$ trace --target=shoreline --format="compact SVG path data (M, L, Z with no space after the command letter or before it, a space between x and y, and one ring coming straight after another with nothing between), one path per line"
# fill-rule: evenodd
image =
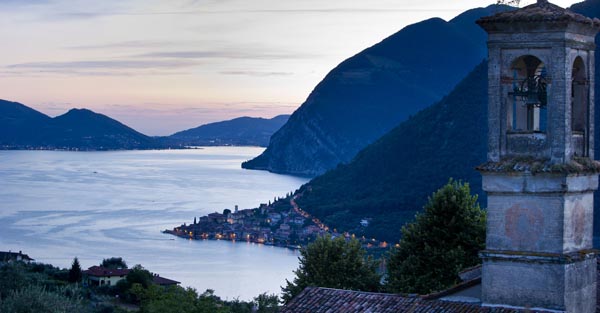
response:
M222 237L218 238L214 236L212 237L205 237L201 236L198 239L196 236L192 237L184 232L177 232L173 230L167 230L169 229L161 231L161 233L175 236L180 238L189 240L210 241L226 241L234 243L253 243L258 245L271 246L281 248L285 248L297 251L304 247L303 245L284 245L279 243L267 242L257 240L253 239L234 239Z

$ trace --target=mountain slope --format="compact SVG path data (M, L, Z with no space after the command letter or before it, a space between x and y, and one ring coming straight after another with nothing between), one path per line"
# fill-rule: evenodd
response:
M34 145L38 144L36 140L42 127L50 122L51 118L37 111L19 103L4 100L0 100L0 147L6 147L18 145L25 142Z
M95 113L86 109L73 109L63 115L52 118L22 104L8 101L0 100L0 148L7 149L29 149L33 148L58 149L101 150L130 149L145 149L166 147L153 138L144 135L107 116Z
M481 64L446 97L438 103L418 113L360 152L351 163L339 166L334 170L316 178L301 188L302 195L298 202L303 208L339 229L395 241L399 238L401 226L407 221L412 220L415 212L421 209L430 194L447 182L449 177L470 182L472 192L479 194L481 204L485 206L485 196L481 189L481 177L473 168L485 160L487 128L487 81L486 64ZM600 17L600 0L589 0L572 6L571 10L590 17ZM595 204L595 225L600 225L600 197L596 191ZM600 127L596 127L596 156L600 155ZM596 73L600 73L600 46L596 51ZM371 218L371 222L366 229L358 226L362 218ZM595 95L600 94L600 80L596 78ZM595 115L595 123L600 126L600 114ZM600 227L596 227L594 233L600 235ZM600 101L600 96L596 101L596 106ZM600 41L600 34L595 40Z
M246 117L235 118L231 120L207 124L173 134L169 138L177 140L188 146L217 145L259 146L266 147L269 143L271 136L287 122L289 115L280 115L270 119Z
M481 63L446 97L436 104L418 113L360 152L350 164L342 165L313 180L301 188L302 195L298 201L301 207L334 227L359 234L394 241L399 238L401 226L407 221L412 220L415 212L420 209L432 192L446 183L450 177L470 182L473 191L481 194L481 176L473 167L484 162L486 153L487 119L487 63ZM364 218L371 219L370 225L363 229L359 223Z
M436 18L409 26L379 43L344 61L329 73L322 82L318 84L306 101L280 130L274 134L268 147L262 155L243 164L243 168L268 170L274 172L314 176L334 167L338 164L350 161L357 152L415 113L441 98L475 66L486 56L486 34L474 22L478 17L491 14L493 10L498 10L497 6L467 11L449 22Z
M85 109L72 109L66 113L53 119L41 139L41 143L46 146L53 146L57 148L72 148L98 150L133 149L160 148L155 140L134 130L131 128L107 116Z

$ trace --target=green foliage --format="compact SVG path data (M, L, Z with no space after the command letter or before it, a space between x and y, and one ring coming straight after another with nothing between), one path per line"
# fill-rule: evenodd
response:
M254 312L261 313L275 313L279 311L279 298L277 295L273 294L270 295L265 293L262 293L253 299L258 309Z
M25 287L11 292L4 300L0 300L0 312L23 313L40 313L38 312L51 313L82 312L87 312L86 308L83 304L82 299L76 296L67 296L74 293L67 288L63 288L53 292L49 292L43 287L35 285L29 285Z
M252 301L224 301L217 297L211 289L199 295L194 289L171 286L167 288L152 283L152 274L140 265L134 266L126 278L120 281L114 286L105 286L89 288L81 288L74 284L67 284L66 280L72 271L62 270L47 264L14 262L0 265L0 312L4 313L55 312L87 312L94 308L93 313L105 313L128 312L113 302L115 295L119 295L119 299L125 303L139 304L140 312L213 313L266 313L277 312L279 300L276 295L261 294ZM78 259L74 258L72 268L80 267Z
M343 237L334 238L324 236L317 239L306 247L300 250L301 255L299 259L300 263L299 268L293 272L297 275L292 282L286 280L286 286L282 288L284 302L288 302L308 286L312 286L369 291L378 291L380 278L375 269L375 263L369 258L365 258L365 252L358 241L354 239L347 242Z
M228 217L226 216L230 214L233 212L229 209L224 209L222 214L226 217Z
M456 283L458 278L457 274L460 270L479 264L478 252L485 247L485 236L486 214L479 206L477 202L477 196L472 196L468 184L451 180L432 195L425 206L423 212L416 215L414 222L406 225L402 228L402 237L399 248L393 250L388 259L388 275L386 285L387 291L425 294L444 289Z
M138 264L136 265L130 270L125 279L118 281L116 285L104 291L107 294L111 294L116 292L124 301L139 304L143 297L148 296L146 293L148 288L152 286L153 278L153 274Z
M80 281L82 277L82 270L78 260L76 256L72 263L72 265L69 271L68 276L68 281L71 283L75 283Z
M152 284L153 274L140 265L138 264L133 267L129 272L126 277L126 281L131 285L136 284L140 284L144 288L146 288Z
M57 268L50 265L32 263L34 264L30 264L19 262L14 262L6 264L0 265L0 299L7 297L12 292L17 291L31 285L43 286L52 290L62 286L66 285L66 271Z
M194 288L184 288L177 286L172 286L165 288L156 285L152 285L147 288L141 288L141 284L135 284L132 288L141 301L140 308L140 313L159 313L166 312L189 313L226 313L230 312L221 299L215 296L213 290L208 290L199 296Z
M103 259L102 263L99 265L105 268L114 269L120 269L118 268L124 269L128 268L126 263L123 259L122 257L112 257L107 259Z

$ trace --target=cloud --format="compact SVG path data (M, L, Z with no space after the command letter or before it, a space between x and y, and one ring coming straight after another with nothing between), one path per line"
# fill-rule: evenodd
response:
M190 75L184 69L198 66L199 62L188 60L97 60L95 61L52 62L35 62L15 64L9 65L5 67L6 71L0 71L0 76L18 75L21 76L36 76L42 74L58 74L78 76L125 76L148 75L156 76L173 75Z
M102 12L77 11L73 12L66 12L54 14L51 18L64 19L81 19L105 17L116 16L145 16L168 15L218 15L241 14L280 14L284 13L297 14L317 14L321 13L328 14L370 14L393 13L430 12L453 12L457 9L443 8L397 8L379 9L357 8L330 8L328 9L240 9L218 10L197 10L175 11L124 11Z
M181 51L159 52L152 52L138 55L134 57L166 58L187 59L220 58L229 59L242 59L265 60L303 59L315 58L315 55L292 53L279 53L256 51L247 51L243 52L239 51L245 49L228 49L230 50L212 51Z
M66 49L81 50L89 50L112 49L134 49L157 48L179 46L204 45L214 45L223 43L223 41L213 40L182 41L166 41L154 40L156 41L148 40L131 40L129 41L113 42L101 44L86 45L72 46L65 47Z
M178 68L196 66L199 63L186 60L149 60L145 61L133 60L100 60L98 61L84 61L62 62L38 62L24 63L9 65L6 67L13 69L99 69L107 68L114 69L145 69L168 68Z
M225 75L236 75L255 76L260 77L279 76L286 76L293 75L293 73L291 72L272 72L252 71L223 71L219 73Z

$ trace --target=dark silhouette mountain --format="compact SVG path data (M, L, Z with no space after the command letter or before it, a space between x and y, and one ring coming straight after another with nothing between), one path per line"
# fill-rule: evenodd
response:
M242 146L261 146L266 147L269 143L271 136L287 122L289 115L280 115L270 119L246 117L237 118L230 120L203 125L195 128L175 133L169 137L189 146L233 145Z
M46 146L59 148L68 147L75 147L79 149L90 150L138 149L160 148L156 141L152 138L142 134L107 116L90 111L86 109L72 109L63 115L55 117L50 124L47 131L42 135L41 143Z
M33 146L38 145L37 139L43 127L52 121L50 117L19 103L2 100L0 100L0 147L12 147L27 143Z
M344 61L329 73L316 87L304 103L281 129L273 135L268 147L262 155L243 164L243 168L268 170L274 172L314 176L334 167L338 164L348 162L363 148L415 113L443 97L475 66L486 57L486 33L474 23L476 19L505 7L491 6L468 11L448 22L435 18L409 26L375 45Z
M487 65L483 63L461 82L456 87L449 95L436 104L416 114L363 150L348 164L342 165L313 180L301 188L302 195L297 202L305 209L338 229L394 241L399 238L401 225L414 219L414 213L420 210L430 194L447 182L450 177L469 182L472 192L479 194L481 205L486 206L485 195L481 189L481 176L474 168L485 160L487 149ZM600 17L600 0L589 0L570 7L573 11L591 17ZM600 235L600 198L596 191L595 204L595 234ZM595 155L600 157L600 127L595 128ZM596 73L600 73L600 48L596 49ZM360 219L371 218L368 228L360 227ZM596 78L595 95L600 94L600 80ZM595 114L595 123L600 126L600 114ZM596 104L600 103L600 97L596 97Z
M144 149L165 147L153 138L144 135L104 115L95 113L86 109L73 109L61 116L51 118L31 108L19 103L0 100L0 148L9 149L29 149L34 148L57 149L102 150L127 149Z
M302 196L297 200L301 207L333 227L360 235L393 241L399 240L401 225L413 219L416 211L420 210L431 193L448 182L449 176L469 182L473 192L481 193L481 176L474 168L485 161L487 145L487 63L481 63L446 97L436 104L421 111L360 152L351 163L341 165L301 187ZM370 219L370 225L365 228L360 225L361 219Z
M8 101L0 100L0 149L57 149L80 150L106 150L179 148L188 145L223 145L266 146L271 135L287 121L290 115L281 115L270 119L243 117L227 121L208 124L192 129L180 132L168 137L149 137L107 116L99 114L87 109L73 109L62 115L52 118L22 104Z

